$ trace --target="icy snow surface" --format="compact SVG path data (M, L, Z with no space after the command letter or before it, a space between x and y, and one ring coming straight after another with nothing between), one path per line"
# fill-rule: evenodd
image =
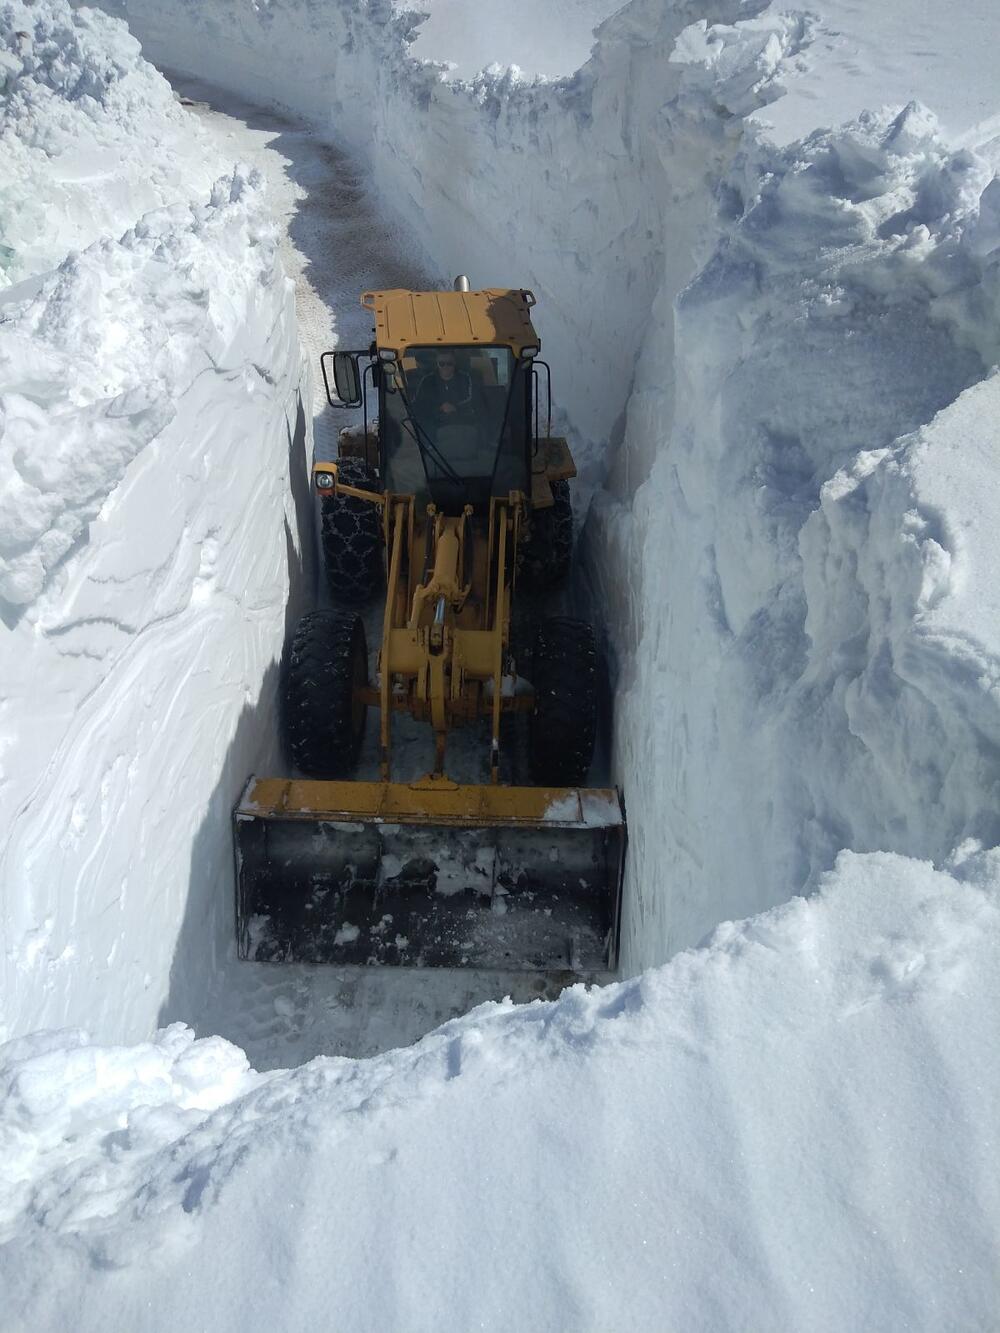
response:
M340 1323L347 1327L989 1328L997 1307L997 852L1000 835L1000 635L996 608L1000 167L993 8L977 0L954 13L896 0L876 7L834 0L800 11L759 3L635 0L607 18L581 70L487 68L453 25L459 69L419 62L420 17L397 4L117 0L153 60L287 111L285 124L229 102L230 121L202 106L185 119L119 28L56 3L0 6L5 76L17 65L14 129L0 143L23 194L61 201L0 237L16 286L0 309L1 551L5 592L0 705L4 974L0 1170L4 1307L35 1328ZM631 834L624 969L636 973L717 931L712 942L613 990L571 992L555 1005L486 1007L375 1061L323 1059L289 1073L274 1066L338 1046L348 1005L354 1052L410 1041L469 990L279 969L266 979L232 963L228 812L247 772L274 762L274 683L282 639L308 585L310 510L301 485L312 426L281 255L294 279L306 348L360 331L351 285L468 271L475 283L528 285L590 504L572 596L602 621L612 681L612 771L625 790ZM169 1016L254 1041L261 1074L224 1040L154 1026ZM87 164L118 143L127 189L107 192ZM166 174L128 173L151 141ZM13 56L26 31L45 58ZM592 12L572 40L589 47ZM317 450L333 444L322 412Z

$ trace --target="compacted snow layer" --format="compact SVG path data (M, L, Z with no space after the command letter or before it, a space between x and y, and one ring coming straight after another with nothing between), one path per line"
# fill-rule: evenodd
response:
M19 601L3 632L3 843L4 1019L13 1031L83 1018L102 1032L133 1037L154 1023L173 988L191 996L210 984L215 950L231 941L229 811L247 774L272 745L272 702L290 592L299 597L295 477L304 477L307 426L298 396L299 356L290 293L275 260L274 232L261 216L253 182L236 175L204 206L148 216L120 242L103 242L70 261L2 329L27 356L4 356L0 419L20 472L38 500L12 505L2 533L9 540L14 518L40 513L49 525L15 558ZM47 555L73 546L39 592ZM49 353L52 376L44 385L37 373Z
M29 1036L0 1050L0 1271L7 1328L117 1328L582 1329L984 1329L992 1326L1000 1292L995 1256L1000 1237L1000 1189L993 1169L1000 1070L993 1034L1000 995L1000 868L994 852L940 870L893 855L843 856L816 896L719 930L712 943L636 980L602 989L573 988L554 1004L483 1006L408 1047L367 1061L321 1058L296 1071L254 1074L238 1048L175 1026L136 1047L95 1046L77 1031Z
M715 253L674 304L678 407L664 405L655 343L648 348L629 409L628 436L658 450L653 475L634 505L645 582L635 615L640 645L622 677L627 694L619 716L619 771L645 775L628 789L634 875L627 907L628 955L637 964L650 956L650 938L674 947L699 939L720 918L767 905L776 885L809 886L842 848L889 849L941 861L966 837L992 846L998 839L1000 637L995 614L997 409L1000 381L989 375L1000 351L1000 252L995 234L996 156L948 147L929 112L914 104L895 114L872 115L783 149L750 145L722 180L722 238ZM668 572L669 597L655 571Z

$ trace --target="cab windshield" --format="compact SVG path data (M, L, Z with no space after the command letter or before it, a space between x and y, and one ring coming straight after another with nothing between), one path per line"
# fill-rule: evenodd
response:
M462 347L412 347L394 366L383 368L381 389L384 450L383 471L386 490L401 494L415 494L419 501L433 501L442 512L458 513L466 503L483 510L492 496L504 496L512 490L527 490L529 477L528 424L528 368L519 364L509 347L477 346Z

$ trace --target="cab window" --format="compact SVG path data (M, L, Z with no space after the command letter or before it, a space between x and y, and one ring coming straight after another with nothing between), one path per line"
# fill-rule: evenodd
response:
M530 473L528 427L528 368L518 363L509 347L411 347L395 366L382 373L384 472L387 489L434 501L443 512L458 512L465 503L486 508L490 497L528 488Z

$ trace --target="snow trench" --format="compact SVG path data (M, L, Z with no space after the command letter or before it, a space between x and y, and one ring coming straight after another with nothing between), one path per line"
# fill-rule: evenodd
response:
M989 465L995 442L998 217L995 146L951 148L927 111L914 104L775 147L753 119L809 54L813 19L760 4L633 1L600 28L590 61L572 77L551 82L496 68L464 82L408 55L419 17L382 2L335 6L130 0L116 5L155 62L312 117L368 167L381 204L444 280L463 269L479 284L531 285L558 401L583 467L577 497L588 498L575 595L601 621L609 664L612 775L625 791L631 835L622 966L626 974L664 960L726 919L748 915L812 888L842 848L895 851L940 863L997 841L997 645L992 608ZM178 969L196 997L228 937L228 810L245 773L268 759L279 646L306 585L299 527L310 422L299 401L300 365L291 304L252 178L238 172L192 211L181 148L158 201L186 200L45 274L22 246L9 330L73 329L71 344L101 347L87 390L65 391L65 451L29 446L32 468L16 463L41 413L62 402L57 351L46 386L23 383L14 351L4 413L21 498L0 535L14 670L3 703L9 717L26 717L31 684L76 663L31 735L10 726L5 768L6 1021L11 1032L84 1017L102 1036L142 1036L160 1013ZM62 128L86 115L109 142L118 111L78 77L40 80L63 91ZM167 143L176 129L160 80L119 31L120 60ZM140 524L163 546L138 577L115 572L117 533ZM89 411L109 433L95 478L67 500L65 478L90 431ZM12 6L10 61L29 71L39 32ZM136 845L155 867L151 909L132 911ZM101 300L139 308L139 329L118 328ZM55 5L76 31L108 20ZM135 194L121 201L123 231L146 206ZM201 172L213 153L195 142Z
M989 471L996 444L998 249L997 142L952 145L920 104L873 113L777 147L756 116L807 66L816 17L755 4L635 0L599 27L591 58L574 76L551 82L495 67L465 82L408 55L419 17L383 3L333 6L126 0L121 7L152 58L313 115L368 164L385 210L411 231L442 278L467 270L478 284L529 284L558 398L585 466L578 495L597 487L584 527L577 593L602 622L611 672L613 775L626 792L631 836L623 967L634 972L700 940L718 921L760 910L813 887L841 848L895 851L944 863L957 845L998 841L998 639L987 572L994 557Z
M200 1000L232 958L229 810L248 770L275 762L274 687L283 638L315 582L309 559L310 387L270 207L253 170L219 161L120 26L62 0L0 2L1 176L0 409L0 1280L9 1327L618 1328L721 1328L992 1327L997 1306L998 903L996 490L1000 225L995 144L950 140L918 104L774 143L762 133L758 110L807 73L815 18L738 5L632 3L604 25L588 66L556 84L496 70L466 84L407 59L416 20L386 2L129 4L130 17L155 59L314 115L369 168L400 236L416 231L431 271L536 286L542 335L590 498L574 595L602 618L611 667L612 767L627 796L632 834L625 969L660 961L728 916L707 943L615 986L567 989L555 1004L484 1004L403 1048L383 1012L375 1059L330 1058L256 1073ZM261 987L263 1009L309 1002ZM136 169L151 142L162 172ZM421 1008L403 973L398 1004ZM102 189L117 153L120 192ZM332 1027L327 996L312 1021ZM368 1006L363 983L342 1004Z

